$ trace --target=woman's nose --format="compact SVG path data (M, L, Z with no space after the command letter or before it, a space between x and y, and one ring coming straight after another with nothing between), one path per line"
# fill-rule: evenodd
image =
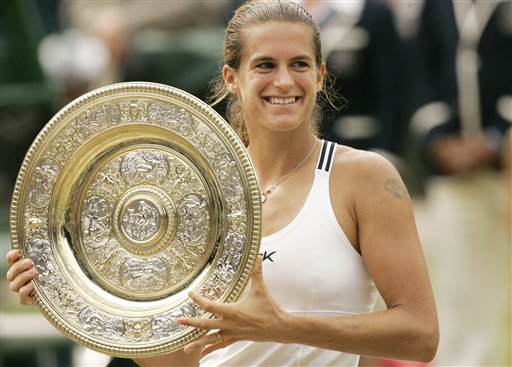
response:
M280 67L277 71L277 72L273 85L277 87L283 89L288 90L293 86L294 82L294 81L290 72L287 67Z

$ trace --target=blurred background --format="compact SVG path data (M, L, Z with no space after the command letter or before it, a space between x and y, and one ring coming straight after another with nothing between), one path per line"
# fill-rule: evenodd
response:
M343 96L343 108L325 107L321 131L323 137L364 150L373 150L387 157L398 169L411 192L419 231L429 266L440 319L441 339L438 355L430 366L511 366L511 188L512 56L512 1L391 0L373 1L348 1L301 1L321 26L323 49L335 89ZM25 154L38 132L66 104L83 94L101 86L124 81L152 81L178 87L204 100L209 82L221 67L223 30L232 12L243 1L130 1L2 0L0 4L0 201L1 286L0 291L0 366L45 367L128 365L126 361L115 360L73 344L45 320L34 307L20 306L5 280L6 269L5 254L10 250L9 207L15 180ZM413 363L362 358L361 366L421 366Z

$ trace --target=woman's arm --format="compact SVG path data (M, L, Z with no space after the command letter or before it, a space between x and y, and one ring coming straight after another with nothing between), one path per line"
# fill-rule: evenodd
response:
M357 354L396 359L417 360L425 362L432 360L436 352L439 338L436 311L427 268L416 227L410 198L406 188L398 173L390 163L380 156L369 152L350 151L339 166L335 168L331 184L335 185L332 193L333 201L339 196L347 204L354 224L349 236L355 248L360 252L370 274L387 306L386 311L340 318L318 318L290 315L288 324L294 335L293 343L302 343ZM342 221L340 214L348 212L342 208L338 213L338 219ZM315 335L315 341L309 340L308 333ZM338 186L342 188L342 195L337 192ZM350 171L350 180L345 179Z
M332 172L341 179L333 178L332 185L343 181L345 202L351 203L354 216L355 246L360 250L370 272L387 306L387 310L363 315L340 317L315 317L286 313L276 303L268 293L264 284L260 265L253 275L251 288L248 298L233 304L218 304L195 294L190 296L202 309L217 315L217 319L208 320L189 318L180 319L176 322L208 330L219 329L225 342L207 345L215 340L209 337L201 339L185 347L185 351L201 351L205 354L240 340L266 341L303 344L357 354L399 359L429 361L433 359L438 345L438 324L431 287L413 216L411 203L404 184L392 165L379 156L364 152L353 152L354 156L348 164L344 161ZM344 180L350 176L349 192ZM332 194L334 200L338 194Z
M380 155L349 149L345 154L338 154L333 170L331 182L331 195L337 217L355 248L360 252L370 274L387 306L387 311L347 318L340 321L343 328L350 328L353 338L344 341L344 351L360 354L391 358L427 361L434 357L438 343L438 326L434 300L426 265L415 223L411 201L406 188L395 168ZM359 345L362 338L366 341L363 345ZM351 219L347 221L347 211ZM355 344L348 344L351 339Z
M434 299L427 268L416 226L411 201L406 188L396 169L385 158L373 153L353 151L354 158L351 164L359 168L353 167L352 193L357 225L357 244L369 271L387 307L386 311L372 314L371 336L366 337L369 346L378 340L380 345L375 344L376 349L360 353L392 358L429 361L435 356L439 338L438 324ZM359 318L352 318L344 321L351 327L360 330L364 334L365 330L360 328ZM372 342L372 337L378 339Z

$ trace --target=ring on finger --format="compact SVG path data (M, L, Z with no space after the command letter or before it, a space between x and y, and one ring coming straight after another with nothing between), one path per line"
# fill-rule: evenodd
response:
M216 334L217 339L219 343L224 341L224 337L223 339L221 332L219 330Z

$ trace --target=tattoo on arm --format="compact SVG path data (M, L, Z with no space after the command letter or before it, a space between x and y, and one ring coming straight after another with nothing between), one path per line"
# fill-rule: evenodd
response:
M394 198L408 200L409 196L407 190L401 181L397 179L387 179L384 185L385 190L389 192Z

